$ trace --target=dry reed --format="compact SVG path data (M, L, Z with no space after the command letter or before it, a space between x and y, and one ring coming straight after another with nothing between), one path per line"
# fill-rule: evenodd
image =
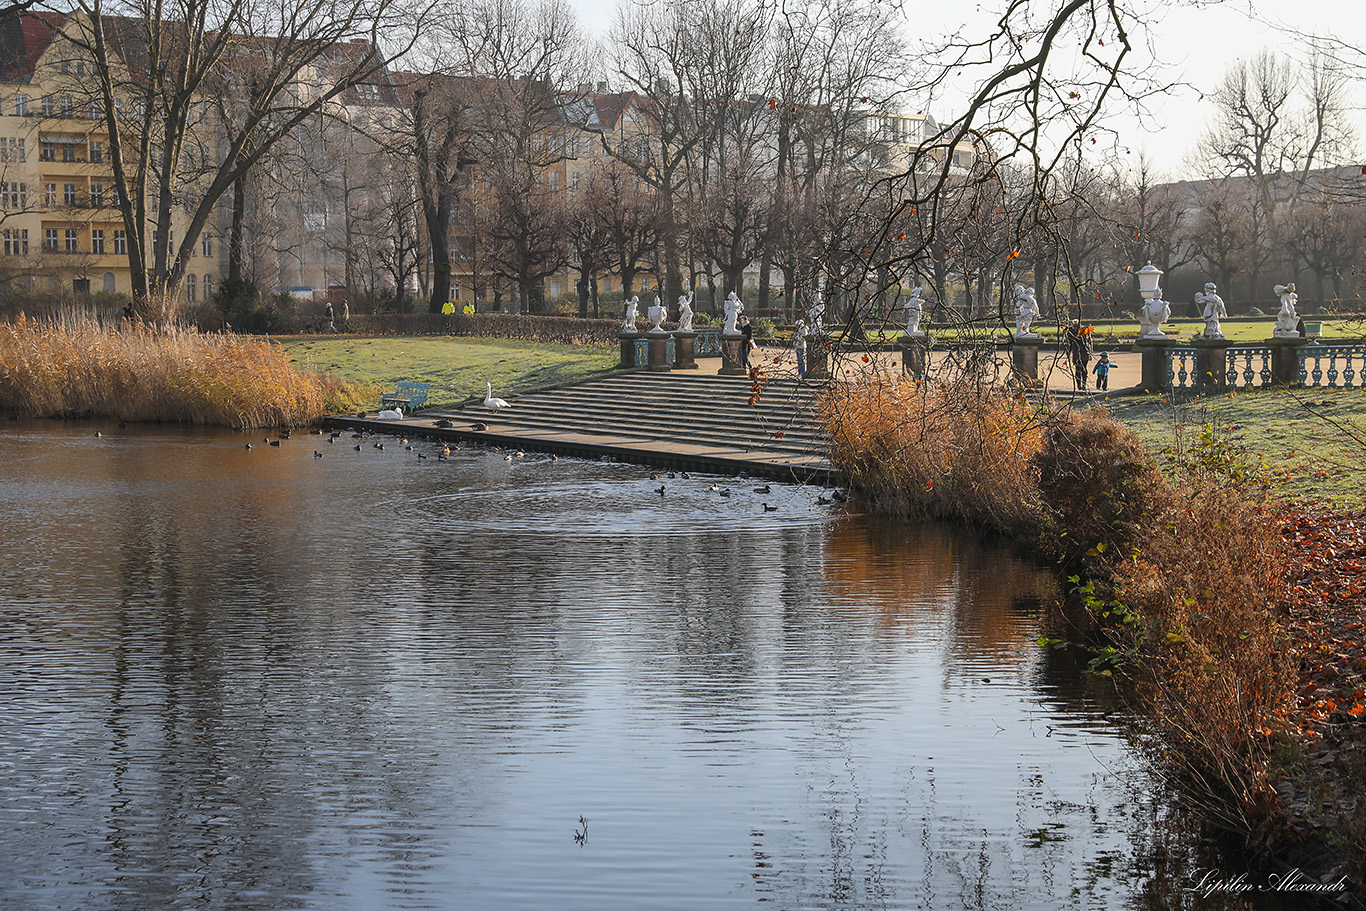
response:
M297 373L281 352L262 341L229 335L208 335L185 329L154 329L139 324L112 331L89 321L43 324L20 316L14 323L0 324L0 405L21 415L42 417L101 416L130 421L167 421L239 427L292 426L314 421L347 396L345 387L328 378Z
M1035 522L1039 504L1030 461L1043 440L1038 408L1021 396L968 383L926 384L885 376L854 384L832 385L820 402L820 411L830 432L832 461L849 477L851 485L888 512L954 519L1007 532L1019 532Z

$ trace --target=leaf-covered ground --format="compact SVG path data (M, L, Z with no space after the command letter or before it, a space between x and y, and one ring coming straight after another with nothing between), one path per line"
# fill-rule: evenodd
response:
M1360 866L1366 863L1366 801L1360 801L1361 775L1366 769L1366 513L1346 513L1329 509L1300 508L1287 513L1283 527L1287 548L1287 594L1281 619L1292 650L1299 658L1297 702L1288 721L1306 746L1310 772L1285 782L1279 790L1289 809L1291 828L1323 827L1337 834Z

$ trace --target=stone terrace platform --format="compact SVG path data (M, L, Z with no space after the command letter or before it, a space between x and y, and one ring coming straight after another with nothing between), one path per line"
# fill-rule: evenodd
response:
M731 474L739 472L788 481L823 483L837 478L826 457L827 446L810 408L819 387L789 379L769 380L757 402L749 404L754 391L748 377L626 371L595 376L580 382L507 398L512 407L493 411L478 403L426 409L399 421L342 415L327 419L330 426L464 441L584 457L602 457L678 470Z

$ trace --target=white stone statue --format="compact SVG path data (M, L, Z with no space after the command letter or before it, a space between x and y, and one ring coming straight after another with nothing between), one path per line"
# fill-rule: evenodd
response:
M822 301L820 289L815 287L812 291L812 304L807 315L809 333L814 336L824 335L823 316L826 307Z
M923 306L924 302L921 296L922 287L917 285L912 290L904 308L907 316L907 323L904 335L908 337L922 337L926 334L918 328L923 315Z
M679 310L679 318L678 331L687 332L693 331L692 320L693 322L693 311L691 307L691 301L693 297L693 293L689 291L686 295L681 295L678 302Z
M654 303L647 311L647 315L648 319L652 325L649 331L652 334L665 334L666 330L663 329L662 324L667 318L668 313L666 308L661 304L660 298L656 295Z
M624 321L622 327L622 331L628 333L638 333L636 322L638 311L638 296L634 296L627 302Z
M1161 290L1157 288L1152 299L1144 302L1139 311L1139 320L1140 324L1139 339L1163 339L1168 337L1161 329L1161 324L1171 317L1170 304L1161 299Z
M1301 334L1298 328L1299 317L1296 311L1297 295L1295 284L1291 283L1283 285L1276 285L1273 290L1280 298L1281 305L1273 332L1274 338L1300 338Z
M1220 323L1220 318L1226 318L1228 314L1223 300L1217 293L1217 287L1215 283L1209 282L1204 285L1204 290L1195 294L1194 300L1202 309L1202 316L1205 322L1205 329L1201 337L1208 339L1224 339Z
M741 335L737 322L744 308L736 293L732 290L724 302L724 314L723 335Z
M1031 331L1031 324L1034 319L1040 316L1040 310L1034 291L1021 284L1017 284L1014 289L1017 311L1015 336L1019 338L1040 338L1038 334Z

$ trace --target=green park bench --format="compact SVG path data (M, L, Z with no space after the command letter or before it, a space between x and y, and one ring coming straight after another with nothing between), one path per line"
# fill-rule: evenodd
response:
M381 408L394 407L401 407L405 413L409 413L424 406L427 402L429 387L429 383L415 382L399 382L394 392L381 394Z

